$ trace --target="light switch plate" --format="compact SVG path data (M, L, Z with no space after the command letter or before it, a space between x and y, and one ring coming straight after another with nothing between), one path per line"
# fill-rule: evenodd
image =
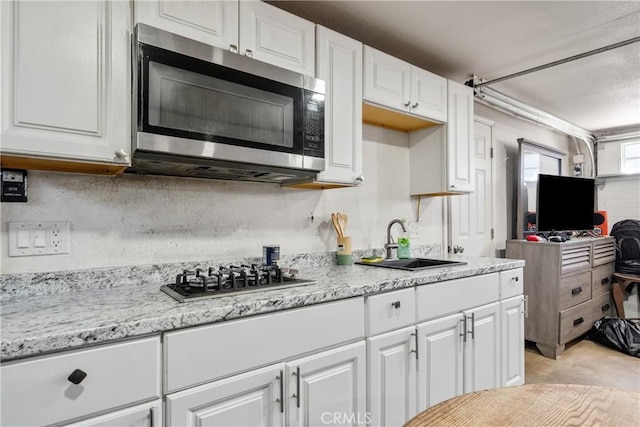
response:
M9 256L13 257L64 254L68 254L70 246L70 231L69 222L9 222Z

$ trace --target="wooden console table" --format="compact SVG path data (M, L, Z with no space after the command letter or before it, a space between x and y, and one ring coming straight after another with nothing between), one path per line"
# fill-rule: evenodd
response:
M405 424L405 427L500 426L614 426L640 426L640 392L595 386L564 384L528 384L523 386L497 388L466 394L440 403L422 412Z

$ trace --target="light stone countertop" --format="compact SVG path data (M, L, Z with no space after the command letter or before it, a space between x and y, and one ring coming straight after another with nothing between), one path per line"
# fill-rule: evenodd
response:
M299 278L317 280L317 284L300 286L180 303L159 290L160 285L171 282L178 270L173 266L149 266L139 271L134 268L113 268L114 273L102 288L74 283L83 271L71 272L7 276L2 276L0 286L3 296L0 305L1 361L9 360L127 338L288 309L448 280L523 267L525 261L494 258L479 258L430 256L430 258L463 260L468 265L424 270L414 272L360 265L338 266L325 260L298 257L291 263L299 267ZM25 281L32 281L35 287L44 282L51 288L59 286L66 290L47 293L29 291L27 286L18 286ZM116 286L113 282L124 273L144 274L144 278L137 282L129 276ZM94 276L109 277L109 268L91 272Z

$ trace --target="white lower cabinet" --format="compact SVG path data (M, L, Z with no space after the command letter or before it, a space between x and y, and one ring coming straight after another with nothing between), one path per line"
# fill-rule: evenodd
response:
M86 426L101 425L127 425L136 426L161 425L159 411L151 411L152 407L158 408L160 395L160 337L156 336L61 353L11 362L3 362L0 372L1 395L0 426L13 426L58 425L88 418L100 413L109 415L84 421L78 425ZM123 408L150 401L155 403L124 410ZM150 423L152 412L156 412L158 416Z
M466 393L500 386L501 337L499 303L496 302L457 314L422 323L417 326L418 336L418 412L445 400Z
M354 426L364 425L366 417L365 341L360 342L292 361L286 364L288 386L285 400L288 406L287 415L289 426L318 426L331 425Z
M413 325L399 330L383 334L367 339L367 406L371 426L400 426L416 414L416 329Z
M365 342L359 342L284 363L280 363L168 395L166 400L168 425L179 426L279 426L286 426L363 425L365 418Z
M284 404L282 400L283 391L284 363L264 368L233 376L229 378L168 395L166 399L166 414L167 424L171 426L275 426L284 426Z
M111 413L80 422L66 425L65 427L111 427L115 426L122 427L163 427L162 410L162 403L159 399L155 401Z
M501 386L507 386L520 385L524 384L525 375L524 348L525 339L524 332L524 297L522 295L501 301L500 305L501 317L502 364L501 381Z

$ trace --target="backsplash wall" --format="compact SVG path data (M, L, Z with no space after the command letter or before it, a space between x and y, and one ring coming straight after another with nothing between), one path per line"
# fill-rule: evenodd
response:
M354 249L381 248L386 239L386 226L391 219L397 218L415 221L417 203L409 197L408 138L407 134L365 125L363 129L363 174L365 181L361 187L319 191L282 188L274 184L202 180L183 178L124 175L114 177L29 171L28 203L3 203L1 207L2 221L2 274L70 270L102 267L205 260L251 256L261 256L263 244L279 244L283 254L335 251L335 233L330 222L330 212L340 211L349 214L347 234L351 236ZM70 254L27 257L8 257L8 225L9 221L70 221L71 247ZM442 198L422 199L420 219L423 223L418 241L424 244L443 244Z

